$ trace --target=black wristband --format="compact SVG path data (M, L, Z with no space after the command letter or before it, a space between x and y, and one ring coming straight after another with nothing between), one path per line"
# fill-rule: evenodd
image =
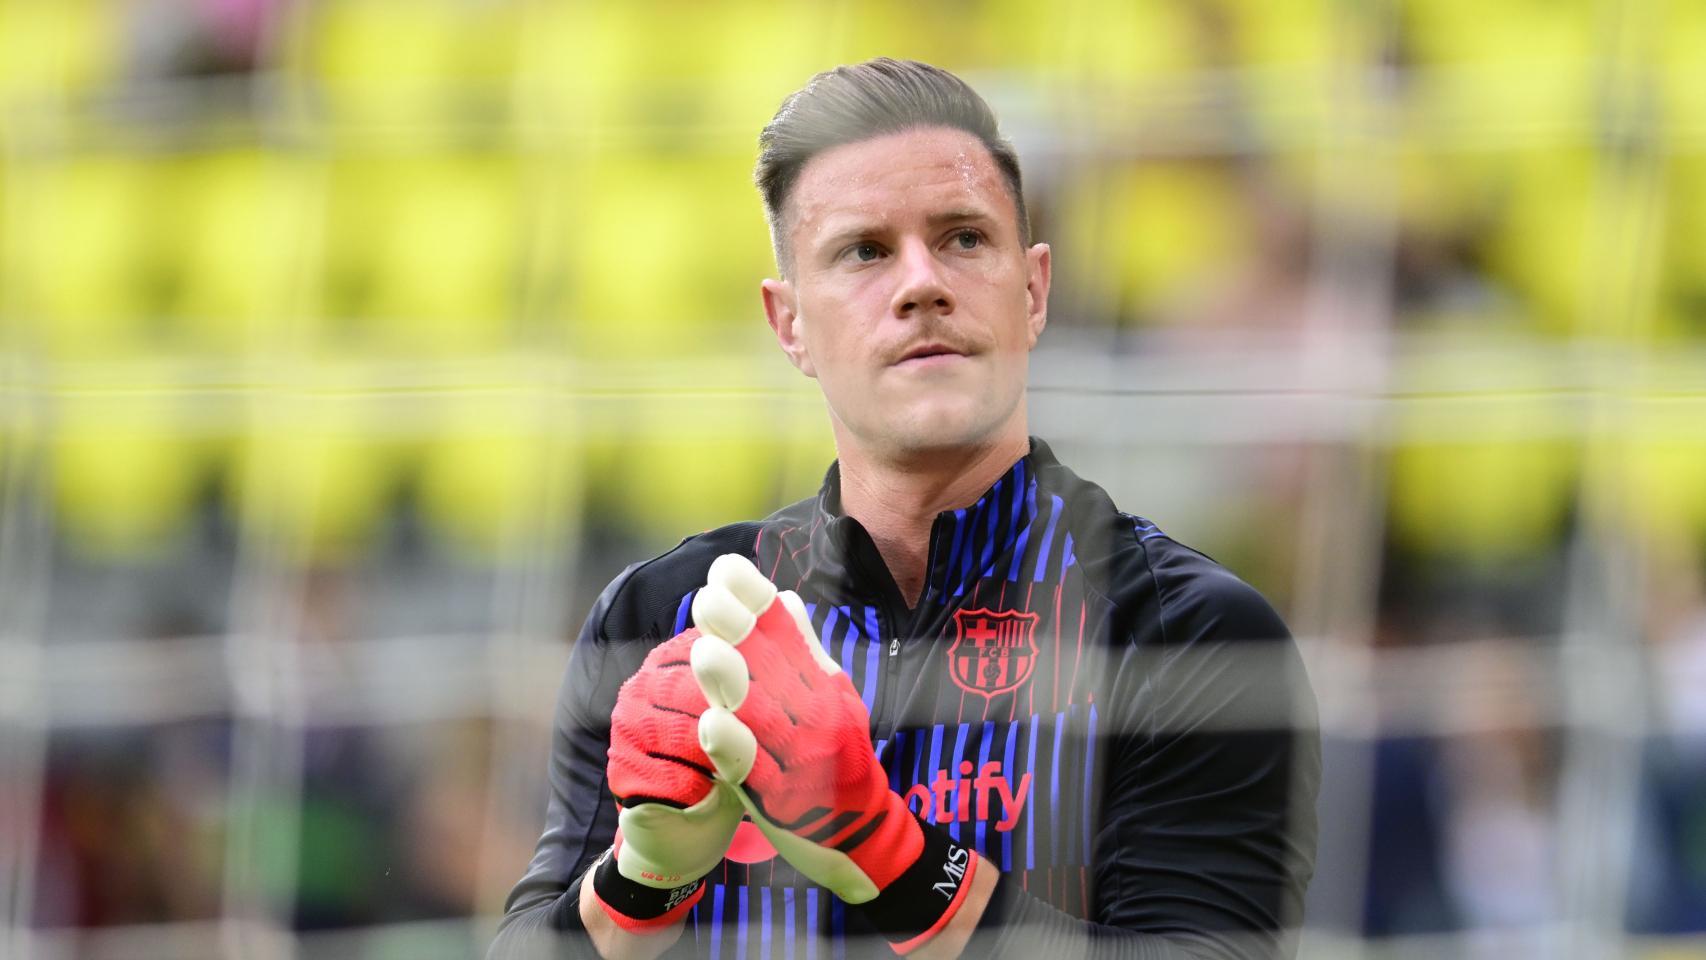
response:
M867 920L888 940L898 945L935 931L950 911L962 902L969 883L975 855L970 847L963 846L940 827L919 821L925 844L919 858L872 900L858 906Z
M627 917L637 921L656 919L675 910L692 897L706 882L702 877L682 886L671 888L654 888L630 879L619 872L615 857L607 850L592 872L595 894L609 907Z

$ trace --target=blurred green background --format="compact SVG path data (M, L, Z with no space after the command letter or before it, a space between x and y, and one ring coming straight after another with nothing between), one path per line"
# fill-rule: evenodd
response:
M1706 3L1699 0L1149 0L719 3L672 0L0 0L0 790L4 953L19 956L467 956L482 946L539 830L550 706L573 633L600 588L623 567L712 525L758 516L814 492L833 453L820 399L775 350L756 293L773 264L751 170L761 125L816 70L877 55L922 58L959 72L990 100L1022 155L1035 234L1055 250L1051 324L1033 361L1032 425L1072 467L1263 589L1299 634L1322 704L1328 770L1305 956L1706 956Z

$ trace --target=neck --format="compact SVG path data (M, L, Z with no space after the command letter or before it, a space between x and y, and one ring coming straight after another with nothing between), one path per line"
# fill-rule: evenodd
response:
M1022 427L988 444L923 451L910 451L898 456L882 456L837 436L842 512L858 520L869 534L908 606L916 607L925 579L931 528L938 513L970 505L1030 450L1027 435Z

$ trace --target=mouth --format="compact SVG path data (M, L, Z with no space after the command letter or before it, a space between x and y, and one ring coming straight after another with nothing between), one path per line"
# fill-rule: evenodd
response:
M917 366L931 366L962 358L966 355L960 351L940 343L929 342L913 346L897 360L893 365L906 367Z

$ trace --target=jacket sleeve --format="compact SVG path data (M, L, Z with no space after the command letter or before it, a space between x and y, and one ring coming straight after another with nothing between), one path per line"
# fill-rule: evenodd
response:
M648 644L620 642L636 638L611 637L612 607L638 565L628 568L605 589L588 617L573 648L556 703L548 776L549 784L545 826L527 870L509 894L497 934L488 953L489 960L528 958L598 957L585 934L578 910L580 878L594 859L613 843L617 821L615 804L606 784L605 770L609 739L609 720L620 684L637 668Z
M1315 702L1297 648L1283 622L1259 593L1217 565L1188 578L1156 574L1162 614L1149 636L1135 637L1115 689L1123 693L1107 777L1101 823L1097 832L1095 921L1079 920L1030 895L1004 877L978 928L979 942L965 956L1129 958L1268 958L1293 956L1305 889L1313 871L1320 755Z

